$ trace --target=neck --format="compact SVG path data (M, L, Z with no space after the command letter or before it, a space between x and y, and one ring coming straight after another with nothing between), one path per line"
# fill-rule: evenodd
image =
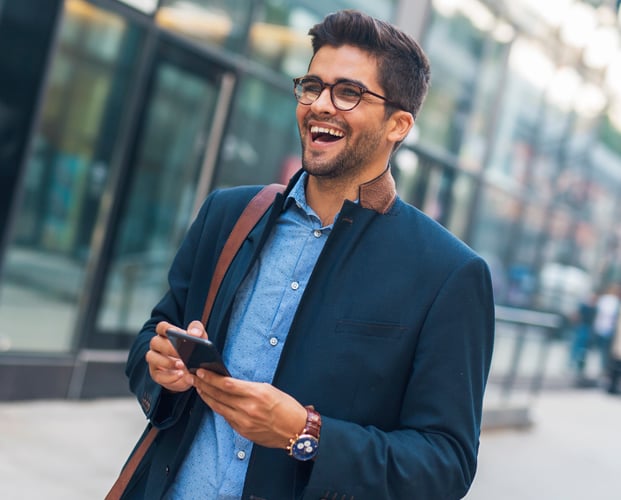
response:
M358 185L337 183L332 179L326 179L319 177L309 176L306 188L306 198L308 204L320 218L323 225L327 225L332 224L336 215L340 210L345 199L353 201L357 199Z

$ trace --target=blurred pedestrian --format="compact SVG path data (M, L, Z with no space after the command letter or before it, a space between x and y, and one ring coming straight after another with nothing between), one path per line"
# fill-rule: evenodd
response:
M619 385L619 381L621 378L621 315L620 317L617 326L610 348L610 352L608 368L608 384L607 391L612 394L617 394L620 392Z
M594 338L599 350L601 359L601 370L603 375L607 374L611 343L617 326L621 301L621 287L616 283L607 287L604 293L599 296L596 302L596 310L593 325Z
M614 394L620 393L619 382L621 379L621 304L617 318L616 327L611 339L608 360L608 380L607 389L609 393Z
M584 373L587 357L592 340L593 330L593 325L597 310L596 303L597 295L591 292L585 299L580 301L578 308L573 318L573 337L570 352L571 365L576 378L574 382L578 385L582 385L585 381Z

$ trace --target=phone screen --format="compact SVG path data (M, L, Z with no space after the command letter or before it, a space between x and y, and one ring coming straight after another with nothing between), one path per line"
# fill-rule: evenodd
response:
M205 338L195 337L179 331L170 329L166 333L171 342L177 351L181 359L191 373L195 373L198 368L206 369L227 376L231 376L223 362L220 354L216 347L212 342Z

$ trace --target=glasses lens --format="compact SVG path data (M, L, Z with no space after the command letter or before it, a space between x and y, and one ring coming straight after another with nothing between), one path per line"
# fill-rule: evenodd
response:
M309 105L316 101L323 91L325 87L329 87L331 91L331 97L333 105L338 109L344 111L349 111L359 104L365 91L364 89L354 83L345 81L337 83L333 85L325 84L320 80L316 78L301 78L294 80L294 91L296 99L300 104Z
M296 81L294 89L295 95L298 101L302 104L308 105L313 103L319 96L323 90L323 86L321 82L314 79L301 79Z
M344 111L350 110L359 104L363 93L361 87L349 82L339 82L331 89L335 107Z

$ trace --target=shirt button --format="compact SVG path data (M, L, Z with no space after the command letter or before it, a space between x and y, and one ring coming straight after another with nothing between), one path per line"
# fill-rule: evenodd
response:
M300 285L299 284L297 281L295 281L291 283L291 288L294 290L298 290Z
M244 460L246 456L246 452L242 450L239 450L236 455L239 460Z
M278 343L278 339L275 337L273 337L269 339L269 342L271 346L276 346Z
M317 238L321 237L322 233L320 230L314 230L313 233L313 235Z

